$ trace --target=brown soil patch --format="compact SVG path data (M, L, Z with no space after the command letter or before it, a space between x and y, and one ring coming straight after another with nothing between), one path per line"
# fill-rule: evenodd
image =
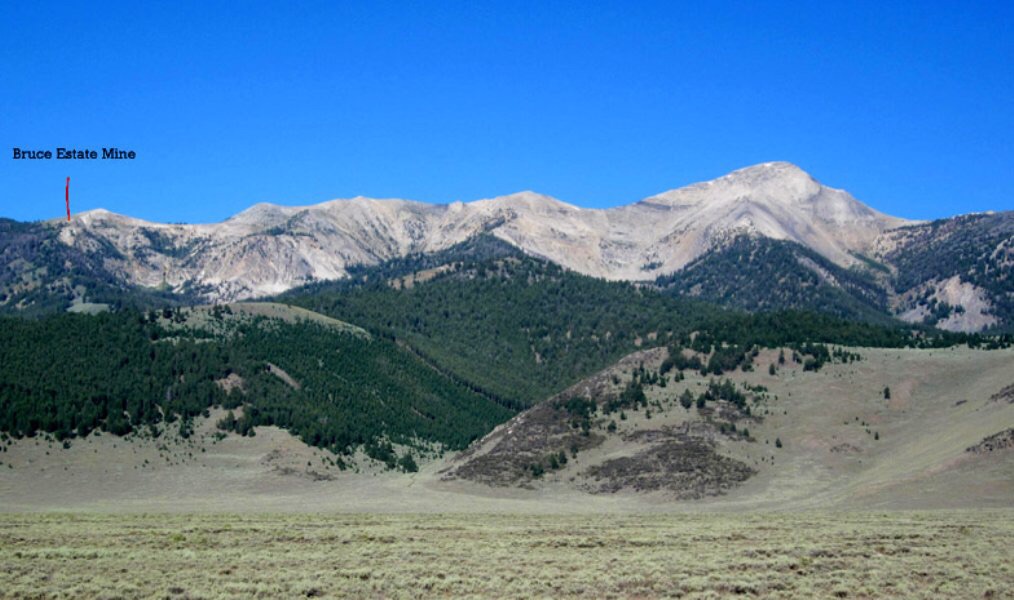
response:
M227 377L216 380L215 383L224 391L228 394L235 390L242 392L245 391L245 380L236 373L230 373Z
M280 379L295 390L299 390L301 386L298 381L297 381L281 368L271 363L267 363L267 367L270 373Z

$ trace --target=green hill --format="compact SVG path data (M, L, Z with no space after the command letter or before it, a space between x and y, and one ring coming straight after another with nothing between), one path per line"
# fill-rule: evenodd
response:
M224 307L201 311L168 309L147 315L129 311L92 316L62 315L39 320L0 318L0 429L20 438L44 430L63 440L99 429L121 435L131 433L158 435L159 424L172 424L185 434L195 416L216 405L237 409L238 418L222 425L246 434L256 425L278 425L295 433L308 443L347 455L360 448L391 465L395 459L389 442L421 447L434 443L460 449L510 416L512 411L440 374L419 358L390 341L370 337L351 327L302 318L288 320L258 316Z

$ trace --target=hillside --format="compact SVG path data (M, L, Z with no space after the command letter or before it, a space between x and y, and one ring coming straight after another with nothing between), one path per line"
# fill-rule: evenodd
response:
M444 262L401 260L372 269L361 269L354 279L299 288L281 296L280 300L365 327L376 335L400 341L469 386L499 398L503 404L521 409L540 401L638 349L662 345L700 330L724 342L748 344L800 343L814 341L901 347L909 344L960 343L965 337L931 333L915 338L908 328L854 322L807 312L775 311L753 315L719 308L697 300L673 297L646 286L606 281L565 270L551 262L523 255L492 239L459 246L442 254Z
M600 496L641 496L659 502L706 500L716 506L764 508L850 506L1009 506L1014 494L1014 448L1009 431L1014 419L1011 391L1014 352L1003 351L847 349L848 356L807 372L789 349L760 351L748 371L736 370L717 377L677 368L658 378L669 354L664 348L639 352L507 422L455 458L440 473L447 486L467 481L488 489L528 489L533 498L578 492Z
M18 437L49 431L61 442L99 429L118 435L160 435L168 424L185 436L198 416L217 406L236 411L224 420L221 428L249 434L256 426L277 425L342 457L338 466L350 466L349 457L362 450L390 467L410 468L410 454L461 448L520 410L534 405L635 351L678 343L714 353L700 369L716 375L735 368L752 349L821 342L882 347L937 347L961 344L1004 346L1010 341L859 322L804 311L742 313L664 294L652 288L580 275L545 260L527 256L492 236L481 236L440 252L407 256L372 267L357 267L352 278L295 289L276 302L109 312L92 317L64 314L32 320L0 318L0 430Z
M977 331L1010 332L1014 322L1014 276L1010 271L1014 260L1014 212L968 215L889 230L880 235L867 254L855 252L856 263L846 269L798 243L752 235L740 235L720 243L681 270L658 278L655 283L672 293L751 311L766 311L792 309L815 310L846 318L885 323L890 317L952 331Z
M688 368L679 382L670 369L666 386L644 380L645 403L604 414L609 402L619 400L635 372L658 372L666 358L666 349L643 350L569 390L596 401L594 414L582 403L559 404L565 394L518 415L460 454L419 454L417 474L396 472L359 452L353 458L357 468L341 471L332 462L341 457L311 446L274 425L257 426L253 437L219 431L215 425L226 409L212 409L208 417L196 416L188 439L171 426L159 437L98 435L72 439L68 448L50 436L3 440L0 455L0 510L85 510L115 513L216 512L463 512L588 513L685 511L820 510L963 508L1010 508L1014 492L1014 446L1003 442L1014 420L1012 397L1014 351L846 348L861 359L827 364L817 371L804 371L787 348L782 366L776 349L760 351L750 372L738 370L703 377ZM695 403L712 378L729 381L748 399L749 417L727 400L706 400L703 411ZM680 403L684 389L696 396L689 410ZM566 463L552 469L551 456L565 452ZM589 415L588 437L582 436L584 411ZM543 473L536 477L530 465L541 462ZM485 455L503 460L480 462ZM575 457L570 438L578 440Z
M886 291L870 276L855 268L846 270L813 251L796 243L754 236L741 235L695 260L679 272L656 279L656 285L677 295L687 296L753 312L791 309L824 312L844 318L889 323Z
M287 429L310 445L330 449L341 467L359 450L393 467L410 465L409 454L460 448L512 415L510 410L444 376L411 353L386 340L373 338L361 329L309 312L278 305L256 304L156 311L108 313L95 316L66 315L34 321L0 318L0 430L16 438L47 432L69 445L96 429L117 435L159 437L168 427L186 439L196 419L217 405L233 411L220 423L222 429L251 435L255 426L274 425ZM390 443L407 448L399 457Z
M893 276L890 281L896 291L895 310L906 320L925 323L952 330L975 330L990 328L1010 331L1014 324L1014 211L999 213L970 215L902 228L886 233L876 242L875 255L893 268Z

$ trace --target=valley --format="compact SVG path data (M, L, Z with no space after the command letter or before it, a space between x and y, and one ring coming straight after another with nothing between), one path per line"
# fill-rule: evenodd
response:
M0 596L335 597L360 596L720 597L736 593L791 598L961 595L1001 596L1012 588L1006 539L1014 491L1014 349L1010 326L1012 212L916 223L884 216L784 163L769 163L611 210L585 210L533 193L445 206L361 199L297 208L260 204L218 225L162 225L95 210L63 222L0 224ZM156 559L165 568L157 573L131 566Z
M525 513L843 510L1009 508L1014 492L1014 449L1008 445L976 452L969 449L1010 427L1014 414L1009 391L1014 370L1014 350L854 348L861 360L824 365L818 372L804 371L790 359L771 376L767 365L778 364L778 350L759 352L753 371L723 374L737 386L765 387L764 401L748 403L754 416L745 418L723 400L685 409L678 401L684 390L703 391L711 379L687 370L684 381L644 386L647 405L591 418L588 438L548 401L516 416L465 451L417 453L418 472L403 473L360 451L349 457L311 446L276 426L257 426L253 438L215 427L226 410L213 408L208 417L196 417L188 439L170 429L156 438L140 433L120 437L100 432L64 444L49 436L4 441L0 459L0 507L7 511L170 512L521 512ZM638 352L563 393L584 393L600 402L620 396L633 371L656 369L665 358L665 348ZM683 463L658 461L658 449L685 450L695 444L701 449ZM715 461L739 465L736 478L717 468ZM547 458L564 452L566 464L551 469ZM544 473L533 477L530 464L544 460ZM721 423L736 423L735 434ZM338 468L339 459L352 467Z

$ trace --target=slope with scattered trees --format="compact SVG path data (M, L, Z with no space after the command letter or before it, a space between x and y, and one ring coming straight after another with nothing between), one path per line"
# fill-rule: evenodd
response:
M997 330L1006 331L1014 327L1014 210L1000 213L966 215L898 229L884 235L879 257L896 268L892 283L900 295L917 290L928 283L940 282L955 277L982 290L991 306L990 313L998 319ZM945 317L958 307L939 306L929 289L912 299L912 306L925 306L929 308L931 324Z
M145 288L124 283L123 278L106 267L107 259L123 258L113 245L103 238L95 237L90 240L91 251L86 252L63 243L57 237L58 229L46 223L36 222L20 222L0 218L0 314L35 317L66 311L75 301L109 305L111 309L130 308L143 308L191 303L197 300L199 290L187 290L179 294L152 288Z

